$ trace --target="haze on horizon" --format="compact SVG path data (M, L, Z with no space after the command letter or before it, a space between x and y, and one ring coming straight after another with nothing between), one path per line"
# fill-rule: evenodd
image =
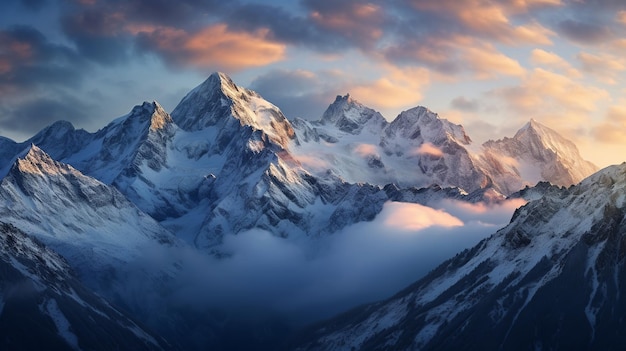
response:
M450 0L336 1L332 0L270 1L198 1L10 0L3 2L0 21L0 135L22 141L58 119L68 120L78 127L93 131L145 100L157 100L170 112L185 93L216 71L226 72L239 84L255 90L282 109L287 116L317 119L336 95L349 94L366 105L378 110L390 121L401 111L421 104L450 120L463 125L477 144L494 135L511 135L532 117L576 142L583 156L600 166L623 162L626 149L626 80L626 3L615 0Z

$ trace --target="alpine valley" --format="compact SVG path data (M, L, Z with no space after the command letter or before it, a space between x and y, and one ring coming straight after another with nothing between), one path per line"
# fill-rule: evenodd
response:
M303 350L558 349L621 349L626 342L625 299L626 218L626 164L601 170L581 157L575 145L551 129L532 119L513 136L475 145L462 126L451 123L424 107L408 109L391 121L347 95L338 97L317 121L291 117L253 91L238 86L225 74L215 73L187 94L169 114L156 102L144 102L94 133L75 128L68 122L58 121L22 143L0 137L0 326L0 344L7 348L90 349L299 349ZM408 244L429 247L430 234L447 240L437 257L427 262ZM423 234L403 237L394 232Z

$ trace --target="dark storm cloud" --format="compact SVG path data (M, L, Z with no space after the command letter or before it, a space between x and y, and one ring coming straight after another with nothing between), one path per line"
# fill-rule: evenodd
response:
M48 4L48 1L44 0L20 0L20 3L27 9L35 11L39 11L40 10Z
M253 31L265 28L270 30L270 36L275 39L289 44L306 46L319 49L325 51L331 49L336 49L340 44L341 40L329 34L321 31L310 23L306 17L299 15L295 15L280 7L263 4L244 4L228 13L225 19L233 28L251 31Z
M3 110L0 119L0 129L4 130L17 131L32 135L49 125L60 120L65 120L74 123L79 122L83 122L88 118L87 114L91 107L85 105L81 102L68 96L64 96L56 99L46 98L42 98L24 102L12 109Z
M310 48L324 52L333 51L341 51L351 48L372 49L386 30L384 27L392 22L384 8L372 2L350 1L307 1L301 1L304 12L296 14L288 11L281 7L266 4L248 3L230 9L224 20L233 27L252 31L262 29L269 29L271 37L286 43Z
M123 62L127 60L132 41L130 36L123 32L124 18L114 13L101 12L100 10L88 10L63 17L61 22L64 33L75 43L78 49L83 56L98 63L106 65L111 65Z
M56 86L77 86L81 79L81 68L85 68L85 62L75 51L68 47L51 43L43 34L34 28L27 26L16 26L0 31L0 85L1 99L15 93L20 93L27 89L31 89L49 85Z
M603 42L609 40L613 35L609 27L602 24L585 22L574 20L566 20L559 23L558 28L562 34L564 34L568 39L585 44L594 44Z
M158 0L134 0L132 1L110 1L99 3L95 5L77 5L66 7L61 22L64 33L76 44L81 54L87 58L103 65L113 65L125 63L134 53L136 34L144 27L196 28L201 27L227 7L223 2L195 0L176 1Z
M29 26L16 26L0 30L0 104L2 108L0 116L0 129L23 134L35 132L59 119L74 121L84 120L90 110L66 92L80 88L85 73L89 66L83 58L72 48L50 42L46 36L36 29Z
M546 3L510 1L496 2L469 0L415 1L397 0L388 2L347 0L340 1L322 0L301 0L298 6L282 6L258 2L233 1L229 2L190 0L175 2L165 0L102 1L94 5L66 6L62 22L65 34L74 41L83 55L102 64L119 64L139 53L149 52L165 60L171 68L193 68L205 70L211 62L198 58L198 52L181 50L176 52L176 59L172 60L173 52L154 45L155 37L163 41L163 35L183 34L182 39L203 33L211 26L224 25L227 33L243 32L267 41L310 49L323 53L337 53L357 49L369 56L403 65L421 65L453 76L463 71L463 48L477 44L464 42L460 38L473 38L477 40L491 40L509 45L549 43L549 31L542 26L537 15L555 8ZM566 30L574 37L584 35L565 23ZM228 66L218 62L215 68ZM519 15L520 25L514 24Z
M320 118L327 107L335 98L335 94L339 88L342 77L329 72L314 73L300 70L293 71L283 70L274 70L258 77L251 83L250 88L258 92L266 99L279 106L282 112L289 118L299 117L311 120L316 120Z

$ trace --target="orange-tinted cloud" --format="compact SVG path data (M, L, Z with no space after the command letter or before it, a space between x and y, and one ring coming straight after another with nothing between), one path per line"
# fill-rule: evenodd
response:
M444 211L435 209L418 204L408 203L390 202L385 205L384 214L385 215L384 224L389 227L399 229L414 231L418 231L434 226L451 228L465 225L461 220Z
M317 155L305 155L299 154L301 155L296 155L296 159L305 169L315 171L322 172L320 171L325 171L331 168L330 164L322 158Z
M0 58L0 74L4 74L10 72L12 68L12 66L9 60Z
M364 157L378 154L378 149L376 145L370 144L357 144L353 151L362 157Z
M620 73L626 70L626 64L624 59L606 54L592 54L584 52L581 52L577 57L582 64L582 68L584 71L593 75L601 81L608 84L616 84L617 82L615 78L620 75Z
M525 73L525 69L521 66L519 62L509 57L498 51L491 45L486 44L482 45L478 44L478 45L464 48L462 55L467 63L471 68L477 79L488 79L493 78L499 75L520 76Z
M412 0L413 6L419 10L433 12L445 17L451 17L464 27L473 36L477 35L510 44L551 44L550 38L554 33L537 22L521 25L514 25L510 20L510 15L526 12L532 7L541 6L554 6L561 5L560 1L526 1L522 0L497 2L482 0L441 0L437 1L423 0Z
M523 199L519 198L515 199L515 198L496 204L488 204L484 202L471 203L469 202L454 200L443 200L444 207L449 207L450 204L465 212L476 215L491 212L497 209L499 211L511 212L527 203L527 201Z
M557 54L540 49L534 49L532 51L530 60L533 65L537 66L541 66L558 70L564 73L568 76L572 78L581 78L581 73L576 69L568 62Z
M422 43L412 43L389 48L385 53L387 59L393 61L417 61L433 69L439 74L441 79L450 79L465 73L471 74L477 79L489 79L501 76L520 76L526 72L518 61L502 53L492 44L484 40L480 40L466 35L454 35L440 38L431 38Z
M190 33L184 30L168 27L158 27L149 33L141 32L142 42L143 47L159 54L171 65L213 70L220 69L235 71L250 67L263 66L281 60L285 57L286 46L271 40L267 38L268 30L260 30L253 33L232 31L224 24L216 24L204 28L198 32Z
M609 93L605 90L574 80L569 77L540 68L535 68L532 73L525 77L519 86L501 88L493 91L496 96L503 98L514 111L524 114L552 113L566 115L567 111L588 112L595 110L598 102L609 99Z
M422 89L429 83L429 73L426 69L420 68L401 68L386 66L386 75L373 81L356 83L348 88L352 96L361 101L365 102L373 107L378 109L389 108L399 108L413 105L420 101L422 97Z
M416 148L412 154L417 155L426 155L436 157L442 157L443 153L441 149L431 143L427 142L420 145L417 149Z
M606 143L623 144L626 142L626 108L623 104L619 106L614 106L610 107L606 117L602 123L594 128L593 133L595 140Z

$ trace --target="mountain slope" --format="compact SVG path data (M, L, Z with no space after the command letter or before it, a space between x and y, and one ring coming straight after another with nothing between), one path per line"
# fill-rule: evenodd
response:
M591 163L582 159L574 143L564 138L553 130L532 119L517 132L514 137L483 143L483 153L478 157L483 161L481 165L501 188L503 192L510 193L520 189L525 185L533 185L542 180L561 186L567 186L578 183L584 178L597 171L597 167Z
M367 350L390 348L411 350L464 349L620 349L626 341L626 324L621 313L626 307L626 260L626 163L604 169L571 188L552 188L540 199L530 202L516 211L510 224L472 249L459 254L437 268L427 276L387 301L357 309L333 320L316 329L300 349L321 350L348 350L352 348Z
M0 348L10 350L44 349L49 350L76 350L80 349L99 350L121 349L144 350L171 349L161 338L151 334L82 285L71 273L69 265L55 253L13 226L5 223L0 223Z
M127 200L119 191L93 178L84 175L70 166L53 160L39 148L33 145L22 153L17 159L5 178L0 183L0 202L7 205L0 207L0 216L2 220L27 231L66 258L86 283L92 287L110 283L106 281L107 272L124 270L124 264L142 256L145 250L153 247L178 245L176 238L169 232Z
M445 187L459 187L468 192L490 187L507 195L540 181L549 181L555 184L568 186L576 183L597 170L594 165L582 159L575 145L550 129L533 120L519 130L514 137L485 143L482 147L474 147L462 126L451 123L424 107L417 107L404 111L389 123L373 110L368 108L346 95L337 97L319 121L294 120L293 124L297 137L296 145L291 148L292 155L308 170L319 177L329 171L348 182L365 182L382 186L393 183L403 187L425 187L435 184Z
M238 86L226 75L222 73L214 73L204 82L187 94L172 112L172 118L183 130L190 131L204 130L210 127L217 127L221 130L229 131L234 129L228 125L236 121L242 126L249 126L256 130L260 130L273 142L285 148L294 137L294 133L289 122L278 108L265 100L255 92ZM227 135L218 133L218 144L225 143Z

